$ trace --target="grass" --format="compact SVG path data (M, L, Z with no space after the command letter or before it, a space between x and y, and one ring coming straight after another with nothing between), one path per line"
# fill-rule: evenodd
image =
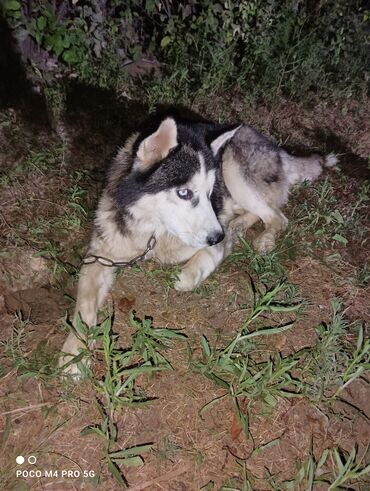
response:
M172 340L179 339L186 340L186 335L178 330L158 328L154 329L152 325L152 320L149 316L142 320L136 317L134 313L130 313L130 323L136 330L132 337L132 352L140 353L145 363L150 363L151 366L158 367L172 368L168 361L161 352L167 348Z
M201 409L200 414L209 409L216 403L226 397L231 397L234 408L247 437L250 437L249 426L249 410L256 401L260 401L265 408L271 408L276 406L278 398L287 397L299 397L301 390L300 384L292 375L292 369L297 365L298 361L291 357L282 357L278 352L264 361L258 360L255 342L256 338L282 333L293 327L294 321L288 321L272 327L266 326L261 327L257 321L266 314L290 314L298 311L301 307L300 303L287 303L278 299L278 295L284 291L284 284L280 283L259 296L235 337L226 346L219 348L212 348L205 336L201 337L202 359L192 361L192 368L203 374L217 385L225 389L225 393L209 402ZM254 326L254 330L250 330Z
M89 379L97 393L96 407L100 416L100 422L89 426L82 430L81 435L96 434L104 443L104 459L109 470L120 486L128 488L128 483L119 466L141 466L144 462L142 454L149 451L154 447L152 442L120 449L115 448L117 443L118 433L116 418L120 411L125 407L136 408L149 404L152 398L145 395L143 388L139 381L144 377L152 378L155 373L172 368L162 352L170 346L172 341L187 338L184 334L176 330L171 329L153 328L151 318L141 320L131 313L130 324L135 330L130 348L122 349L117 345L118 335L112 333L112 318L108 317L102 324L90 330L78 318L76 330L81 339L86 339L86 350L73 360L78 362L83 374ZM104 373L101 378L97 378L89 364L85 365L81 364L81 356L100 359L104 368ZM89 349L91 342L99 344L93 355Z
M329 325L321 324L316 328L317 342L313 348L304 348L288 355L275 352L261 360L259 355L264 348L257 344L265 335L279 334L293 327L294 321L289 321L273 327L265 324L265 315L295 313L301 309L302 304L292 302L293 297L288 293L289 303L276 300L284 289L284 282L260 295L234 338L225 346L217 348L212 347L205 336L201 337L202 358L191 361L193 370L201 373L225 391L204 405L200 410L201 415L225 398L230 399L235 412L247 439L253 437L250 430L250 420L254 403L259 402L258 412L267 415L284 399L308 397L312 402L325 410L325 406L331 405L350 384L362 377L370 368L370 340L365 340L363 327L355 323L350 324L345 320L341 302L338 298L332 301L332 320ZM338 485L364 475L370 466L364 469L355 463L355 455L353 450L345 464L341 461L337 450L331 450L338 467L337 473L330 482L330 489L343 489ZM281 489L299 489L312 490L314 483L322 480L314 476L326 462L327 453L319 461L315 463L312 452L308 459L301 467L294 481ZM357 335L355 348L347 339L348 332L357 328ZM264 450L263 447L254 449L251 456ZM278 442L273 440L266 447ZM257 323L262 317L264 324ZM267 478L273 483L273 476ZM240 489L230 487L224 489Z
M73 266L63 259L66 244L73 234L77 234L84 226L86 222L92 215L92 210L89 210L86 202L88 177L86 171L76 171L66 175L64 168L65 147L59 144L55 145L48 144L44 150L30 151L23 161L12 168L0 173L0 187L5 192L10 188L13 204L13 208L8 217L1 216L9 229L6 239L12 248L25 245L35 250L35 254L44 257L53 261L53 276L58 282L67 273L75 273ZM74 249L74 260L76 264L80 261L76 250L79 246L75 237L75 244L70 247ZM17 213L20 206L22 210L22 214ZM34 193L33 183L38 188Z
M346 246L350 238L355 234L360 242L366 241L366 223L363 218L362 214L366 209L370 195L370 183L365 181L357 193L354 201L351 196L349 201L344 202L338 198L333 186L327 177L326 179L310 187L311 198L293 210L294 234L298 234L300 238L305 238L305 248L315 247L323 249L338 246ZM345 187L347 182L343 177L342 183ZM301 186L305 187L305 183Z
M235 458L235 461L239 469L241 476L237 481L237 483L235 479L230 480L221 487L220 491L253 491L253 487L254 483L247 468L247 465L245 460L239 458Z
M313 349L304 349L295 356L301 357L301 376L304 380L307 394L313 401L326 403L331 402L337 398L343 390L355 380L361 378L370 367L370 340L364 338L364 330L362 325L358 323L348 323L345 319L342 309L342 302L335 297L332 301L332 320L329 325L321 324L316 328L317 341ZM350 331L357 331L355 347L346 339Z
M150 318L140 319L131 313L130 323L134 330L131 346L125 349L118 347L118 335L112 333L112 318L108 317L104 322L91 330L78 318L76 332L85 342L86 348L70 362L76 362L97 393L95 405L100 418L99 422L88 426L81 431L82 436L93 434L101 439L104 445L104 459L109 470L120 486L128 488L128 483L119 466L141 466L144 462L142 454L152 450L153 442L117 449L118 430L116 420L119 413L125 408L134 408L148 405L153 398L146 396L143 386L143 377L151 378L155 373L173 368L162 352L168 349L173 341L187 339L184 334L174 329L154 328ZM44 381L55 379L60 375L60 370L57 366L58 353L48 351L42 342L31 354L26 351L26 330L31 325L18 314L10 339L4 343L4 353L6 364L16 371L18 379L33 378ZM88 363L82 365L82 357L91 361L96 360L104 368L102 377L96 376L92 366ZM89 348L92 342L99 344L92 354ZM8 372L4 369L3 377Z
M20 2L10 1L4 3L4 16L18 36L22 33L32 36L36 44L34 49L48 52L45 65L30 53L30 66L27 74L33 82L42 85L49 109L58 119L66 111L65 86L70 75L78 82L104 90L110 89L118 96L147 101L152 105L159 102L190 103L198 96L211 96L233 90L239 90L246 101L273 100L286 94L300 99L307 98L314 92L330 99L366 94L368 69L367 33L368 11L356 2L339 1L331 4L312 5L302 1L268 3L257 0L252 3L217 3L205 0L193 11L193 1L168 4L154 1L142 3L127 1L123 10L110 12L109 19L96 17L93 10L94 2L87 2L87 11L78 16L73 4L56 17L46 7L30 6L29 12L22 10ZM146 58L153 60L154 74L145 70L136 82L126 71L127 62L141 60ZM58 76L47 69L53 59Z
M249 243L248 241L241 237L240 238L240 243L241 247L240 250L234 252L227 258L227 262L236 263L246 263L249 273L255 275L262 284L270 285L279 280L284 280L287 276L287 272L282 264L283 256L282 252L278 248L274 249L271 253L263 255L256 252Z
M356 274L354 279L355 283L356 284L360 286L365 286L369 284L370 280L370 267L368 264L364 264L364 265L357 268Z
M361 480L365 476L369 477L370 469L370 464L366 466L362 464L363 458L358 458L358 452L356 448L353 448L349 454L336 448L334 448L331 453L331 457L335 465L334 478L327 491L333 491L339 489L347 489L348 484Z
M215 278L210 278L212 279L207 279L207 281L203 283L199 286L193 290L194 294L201 298L203 298L208 299L212 297L220 286L219 281Z
M84 174L80 172L76 172L71 178L71 185L67 187L60 201L57 205L59 213L52 217L41 217L30 223L28 230L30 238L36 242L45 242L44 237L46 235L50 236L54 230L63 231L64 234L76 231L82 227L89 215L87 210L83 205L87 192L86 188L82 187L80 183ZM30 200L32 204L32 198Z
M33 245L37 250L36 255L53 260L53 275L55 279L60 279L63 273L76 273L73 269L73 265L63 260L63 243L61 243L61 238L67 238L71 233L76 232L82 229L89 215L82 203L87 191L77 183L66 189L66 197L65 202L61 207L61 213L51 218L45 218L41 217L30 223L27 232L31 240ZM58 231L58 240L52 238L55 231ZM79 260L75 253L75 262L77 266Z
M56 362L58 355L58 351L48 349L47 344L45 340L40 341L34 349L28 350L27 336L29 336L29 331L33 329L30 321L23 318L22 314L18 313L15 318L12 331L10 337L7 341L1 343L4 351L3 362L5 366L3 369L3 377L9 370L9 365L11 370L15 370L18 379L23 380L29 378L34 378L46 382L53 379L58 375L59 371L56 366Z
M172 288L177 278L178 273L180 272L180 266L164 267L155 262L156 261L152 261L144 264L140 263L136 264L130 269L135 273L139 273L143 274L147 278L159 280L165 284L168 289ZM119 270L117 275L123 274L123 270Z
M262 413L267 416L282 398L300 397L313 394L315 403L324 403L335 398L352 382L363 375L369 368L369 341L365 341L362 326L357 326L357 339L355 348L347 341L348 335L356 326L346 322L341 302L337 299L333 300L331 324L317 326L317 343L313 350L304 350L284 357L278 352L263 361L258 360L259 347L255 343L270 334L278 334L292 327L292 321L274 327L266 326L266 315L284 315L298 312L302 304L284 302L286 298L292 298L292 293L286 290L286 285L279 284L274 288L258 294L241 328L226 346L218 349L212 348L204 335L201 340L203 354L202 359L193 361L193 367L225 390L224 395L212 400L201 409L201 415L224 397L230 397L235 411L247 437L250 437L249 423L251 407L258 401L262 406ZM145 380L160 371L172 368L163 354L172 341L184 339L183 333L174 330L154 328L150 317L142 320L131 314L130 323L134 330L131 346L124 349L118 346L118 336L112 333L112 321L110 317L90 333L90 339L98 343L98 349L89 356L103 366L103 376L96 377L92 368L85 368L85 374L96 390L97 397L95 403L99 420L83 429L81 435L94 435L103 442L103 459L120 487L129 487L122 469L127 466L143 466L144 460L143 455L153 450L155 443L149 442L123 448L117 446L118 436L117 417L123 409L151 404L144 390ZM345 489L362 482L369 472L370 466L363 463L364 458L355 447L348 453L336 447L327 449L315 459L312 446L306 460L297 464L297 473L290 481L278 482L277 476L267 475L266 480L270 483L271 489L313 491L316 486L324 484L331 491ZM45 381L45 366L40 359L38 368L29 358L29 354L25 352L25 334L29 323L18 317L13 333L5 348L6 355L12 362L20 377L34 377ZM248 469L248 460L236 458L240 474L240 479L229 480L220 488L225 491L254 490L255 477ZM252 457L278 443L278 439L255 448ZM82 337L87 335L86 327L80 322L76 327ZM163 458L180 449L170 446L164 450ZM211 481L201 489L216 489ZM47 376L57 376L55 370Z
M287 230L278 238L275 248L270 254L262 255L255 252L248 240L240 237L239 248L226 259L223 269L227 269L233 264L243 265L253 279L271 287L279 280L283 281L287 279L288 272L285 266L287 261L294 260L303 255L309 255L321 262L336 275L340 274L342 280L359 287L366 287L370 279L368 263L361 264L345 277L340 272L343 267L347 265L341 255L342 250L352 242L354 237L359 241L361 248L365 249L368 241L367 211L370 194L370 184L367 180L361 184L358 191L354 195L350 181L344 176L338 175L345 193L350 196L343 201L328 178L316 184L303 183L297 191L302 194L309 187L310 193L301 203L294 206L291 211ZM334 249L334 253L323 256L321 251Z
M35 151L31 150L27 158L10 169L0 172L0 187L4 187L12 185L17 182L26 180L30 172L35 172L44 175L44 173L51 171L64 164L64 157L66 149L64 145L59 144L44 150Z
M276 477L271 475L266 468L266 480L269 484L271 489L275 491L314 491L324 485L327 491L334 491L354 489L359 489L352 487L360 484L367 485L365 480L369 475L370 469L370 465L363 465L364 454L361 458L357 449L353 448L350 453L345 452L341 449L336 447L329 449L325 449L316 459L313 454L312 443L307 458L303 463L297 462L297 472L293 479L281 482L277 482ZM239 458L235 458L236 463L240 470L240 478L229 480L220 488L220 491L253 491L257 479L248 469L247 461ZM210 491L215 490L214 482L211 481L200 489L206 491Z
M294 490L314 491L316 485L325 484L327 491L335 491L353 489L353 485L363 482L363 478L369 475L370 469L370 465L363 465L363 459L365 454L359 458L358 451L355 447L348 453L336 447L324 450L317 460L314 458L312 444L307 459L298 467L298 471L294 479L290 481L284 481L282 489L287 491ZM325 470L328 466L330 470ZM282 488L272 488L276 490Z

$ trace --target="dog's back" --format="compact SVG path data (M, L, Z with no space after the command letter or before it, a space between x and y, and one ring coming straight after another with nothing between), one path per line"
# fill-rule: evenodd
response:
M322 156L318 154L312 154L306 157L297 157L290 154L280 147L274 142L247 125L243 125L235 134L226 147L223 158L224 168L232 164L237 166L243 179L248 183L272 206L280 208L287 202L290 188L295 184L306 180L313 181L320 175L324 167L330 167L335 165L337 161L335 155Z
M274 142L247 125L243 125L235 133L224 149L222 161L224 181L227 188L235 205L241 208L246 213L233 222L236 228L248 228L260 219L264 222L265 230L255 241L255 248L261 252L268 252L273 249L277 234L286 227L287 220L281 210L288 200L289 190L295 183L307 180L311 181L317 178L325 167L330 167L336 164L337 160L333 154L325 157L315 154L305 157L295 157L281 148Z

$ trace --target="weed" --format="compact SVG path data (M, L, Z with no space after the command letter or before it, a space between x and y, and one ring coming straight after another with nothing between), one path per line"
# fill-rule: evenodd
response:
M80 183L85 175L85 172L77 172L72 175L70 186L63 188L62 194L57 204L50 200L38 199L37 197L31 196L27 201L30 205L29 214L35 205L39 205L39 201L46 202L47 206L53 205L55 208L52 215L45 216L38 214L34 219L28 220L19 220L14 227L9 226L14 236L13 240L22 244L26 243L30 247L36 250L36 255L52 260L53 264L53 276L58 282L65 273L75 276L77 270L74 266L63 259L63 253L65 250L65 242L70 238L71 232L75 232L83 228L83 226L89 215L84 205L84 201L87 191ZM80 258L78 249L80 244L75 240L74 248L75 256L75 262L78 263Z
M357 196L356 202L350 204L346 203L346 208L340 208L333 186L327 178L325 180L311 187L312 200L306 201L295 210L293 219L294 225L293 233L305 238L305 246L309 249L313 246L320 248L325 248L336 245L346 246L350 237L352 236L355 230L362 241L366 227L361 227L361 211L364 209L369 198L369 183L365 182L362 186Z
M355 282L360 286L365 286L369 284L370 280L370 268L368 264L365 264L357 269L357 272L355 278Z
M364 476L368 476L370 472L370 464L366 466L362 465L363 458L358 459L358 452L356 448L353 448L349 454L347 454L339 449L334 448L331 453L331 457L335 464L334 479L329 486L328 491L333 491L339 489L343 489L343 484L360 480Z
M250 327L266 313L296 313L303 305L293 303L295 289L287 293L290 302L277 301L276 296L285 289L282 283L260 295L236 336L224 348L212 348L205 336L201 337L202 359L193 361L192 368L201 373L225 390L224 394L210 401L202 407L200 414L209 409L215 404L226 397L230 397L239 420L248 438L249 435L249 411L255 401L259 401L264 409L268 410L276 406L279 398L289 398L309 396L312 401L328 403L334 401L345 388L355 380L363 376L370 367L370 340L365 340L363 328L359 325L356 347L353 353L344 339L350 326L345 320L341 310L342 304L337 298L332 301L333 315L331 325L321 324L317 329L318 342L314 348L306 348L284 357L277 353L262 361L256 357L257 350L254 342L257 337L280 333L292 327L293 320L274 327L259 326L250 333Z
M160 447L156 448L155 453L161 461L165 461L172 458L182 450L177 443L171 441L167 436L163 441Z
M370 339L365 340L363 327L359 325L359 330L357 339L355 352L348 357L347 363L343 371L339 375L340 379L340 383L338 388L332 397L333 399L339 395L339 393L355 380L361 377L366 371L370 369Z
M34 257L42 257L48 259L52 261L52 269L53 277L54 281L59 282L59 281L65 273L74 277L77 273L76 267L71 264L62 260L61 257L62 254L61 245L54 240L45 238L42 242L36 242L32 245L36 250Z
M248 241L240 237L240 242L242 247L240 251L233 252L227 260L234 263L238 263L241 261L247 263L247 267L250 272L256 275L261 283L269 285L279 280L284 280L287 274L285 269L281 263L282 259L282 253L278 250L273 250L270 254L262 255L254 251Z
M248 472L247 465L246 461L242 459L235 457L235 461L241 472L241 477L237 481L234 479L230 480L221 487L219 491L253 491L254 482L251 479L250 473Z
M48 109L51 114L51 122L59 121L65 109L66 105L66 93L63 84L59 82L54 85L56 86L45 86L44 91L45 97L47 104Z
M176 280L180 270L179 266L166 267L158 266L157 262L152 261L144 265L138 264L134 265L131 269L133 272L140 273L144 274L147 278L160 278L162 282L164 282L167 288L173 288L173 285ZM120 274L120 272L117 273Z
M208 299L209 298L214 294L219 286L219 282L215 279L211 279L204 283L203 283L198 287L194 289L194 292L197 296Z
M18 164L10 170L2 171L0 174L0 186L4 187L13 184L15 181L27 179L27 174L30 172L36 172L42 174L56 168L57 164L62 163L64 159L65 147L62 145L57 145L48 149L36 151L31 151L29 155L25 160L25 161Z
M255 101L262 96L267 100L285 94L301 97L313 91L326 95L337 97L366 92L368 74L367 25L369 16L367 10L354 1L308 3L303 1L267 2L262 1L215 3L209 0L194 5L192 1L165 3L157 1L139 2L129 0L118 10L115 4L103 9L93 1L87 1L82 5L75 1L68 6L55 6L48 2L25 7L21 1L3 1L3 13L18 37L21 33L33 40L34 46L27 54L31 67L30 74L44 89L53 114L59 116L64 110L64 94L61 79L76 78L81 82L104 89L110 88L121 94L137 97L139 90L146 95L150 104L162 102L190 103L196 96L209 95L234 87L243 89L246 100ZM143 76L140 84L128 82L127 66L136 61L149 58L157 60L151 65L157 73L161 69L161 77Z
M46 348L46 341L39 342L35 349L31 351L27 351L26 337L28 328L31 326L31 322L23 317L19 312L16 316L10 338L6 341L0 343L4 346L4 353L5 359L9 361L12 369L16 371L18 379L34 378L46 381L54 378L58 375L58 370L56 366L57 353Z
M302 360L301 371L301 376L305 383L307 394L315 402L331 402L353 381L363 376L364 372L370 369L370 340L365 340L363 327L355 323L350 324L344 319L344 315L341 311L343 303L335 297L332 301L332 320L329 325L321 324L316 330L318 339L314 348L308 350L304 349L296 354ZM357 327L358 331L355 351L346 340L346 336L351 327Z
M84 174L81 172L76 172L72 178L72 184L66 189L65 198L65 211L62 216L57 217L53 220L52 225L62 230L71 232L80 229L84 224L88 216L88 212L82 203L86 196L87 190L80 186L79 182Z
M102 422L88 427L81 431L81 435L95 434L104 441L105 453L104 457L109 470L121 486L127 487L128 483L120 470L119 465L140 466L144 462L141 454L152 449L153 443L142 444L123 449L114 449L118 435L116 421L116 413L124 407L140 407L149 403L152 399L147 397L138 385L138 379L143 376L151 377L155 373L172 367L160 351L167 348L171 340L186 338L183 334L177 331L169 329L153 329L151 319L147 318L142 321L133 314L130 318L130 323L136 330L132 338L132 346L126 349L119 348L117 344L118 335L112 333L112 320L109 316L102 324L92 329L88 329L79 318L75 327L77 333L86 343L86 349L70 362L78 362L83 374L89 378L98 394L96 405ZM104 366L104 374L102 379L97 379L90 367L81 364L81 358L88 356L91 361L92 355L88 347L92 342L101 344L101 348L95 349L97 356L101 355Z
M130 323L136 330L132 337L132 351L139 354L143 358L144 362L149 362L151 366L158 367L172 368L170 364L160 351L168 347L170 341L178 339L186 340L186 335L177 330L172 329L156 328L152 328L152 319L148 317L142 320L137 318L134 313L130 313Z
M297 365L298 361L291 357L284 358L277 354L266 361L260 362L253 355L255 351L254 338L281 333L292 327L293 322L288 322L279 326L258 328L250 333L250 327L265 313L289 313L296 312L302 304L287 304L276 299L277 295L284 289L284 284L279 284L273 288L267 291L258 298L238 333L225 347L218 349L212 348L204 335L201 340L203 359L194 361L192 365L193 369L202 373L216 384L226 390L223 395L210 401L201 409L200 414L207 410L220 400L228 396L232 398L234 408L247 436L249 436L249 409L255 401L260 401L267 409L276 406L278 397L299 397L302 391L301 383L292 376L292 369Z
M348 455L339 448L325 449L317 461L314 457L311 443L309 454L305 462L300 466L294 480L283 482L283 489L288 491L291 490L303 489L306 491L314 491L315 485L324 484L328 485L327 490L330 491L345 489L353 489L348 487L353 484L362 480L363 476L368 475L370 470L370 465L364 466L362 465L363 458L358 458L358 452L355 447ZM329 465L329 460L331 460L332 466L332 471L324 471L324 467Z
M17 362L18 358L24 358L25 354L25 332L26 326L30 323L28 320L24 320L22 314L18 313L13 324L13 329L10 337L7 341L3 341L2 344L4 348L4 352L6 356L12 360L15 366L19 364Z

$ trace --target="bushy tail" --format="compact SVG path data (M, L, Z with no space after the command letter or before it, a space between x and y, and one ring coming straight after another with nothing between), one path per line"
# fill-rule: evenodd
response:
M325 166L323 167L327 167L329 168L334 166L338 163L338 159L336 155L332 153L328 154L328 155L323 157L324 161L323 165Z
M317 154L313 154L307 157L296 157L284 152L281 156L286 177L290 185L306 180L313 181L320 175L324 167L330 168L336 165L338 161L337 157L333 154L329 154L326 156L322 156Z

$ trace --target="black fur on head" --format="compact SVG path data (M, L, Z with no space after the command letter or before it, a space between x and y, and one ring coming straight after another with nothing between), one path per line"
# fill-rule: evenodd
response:
M133 163L131 171L126 178L117 184L113 198L116 204L121 208L125 208L133 203L146 193L153 194L164 190L184 186L200 168L199 152L203 157L206 169L211 169L217 167L217 161L213 156L210 147L206 142L204 133L197 132L194 128L189 125L180 123L176 123L177 131L177 145L170 150L166 156L147 166L135 166L135 159L137 158L138 150L145 139L153 133L145 134L141 134L136 141L133 146L131 158Z

